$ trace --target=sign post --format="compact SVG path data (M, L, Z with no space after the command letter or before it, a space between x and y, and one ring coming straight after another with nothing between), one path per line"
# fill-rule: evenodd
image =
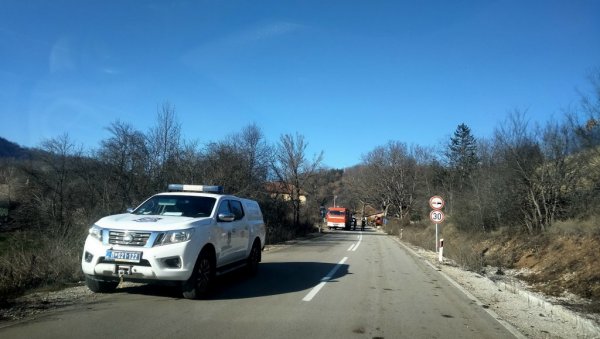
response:
M443 252L444 240L442 237L439 242L439 257L438 259L440 264L444 263L443 262Z
M444 207L445 203L442 197L438 196L434 196L429 199L429 204L432 209L430 213L430 220L435 223L436 227L435 234L435 245L436 253L440 252L439 251L439 246L438 239L439 235L438 228L438 224L443 222L445 218L444 213L440 210Z

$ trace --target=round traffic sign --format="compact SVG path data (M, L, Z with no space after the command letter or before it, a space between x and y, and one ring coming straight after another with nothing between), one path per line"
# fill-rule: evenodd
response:
M444 221L445 217L444 213L442 211L438 210L434 210L430 212L430 220L436 224L441 223Z
M438 196L434 196L430 198L429 203L430 207L435 210L441 210L444 206L445 203L442 197Z

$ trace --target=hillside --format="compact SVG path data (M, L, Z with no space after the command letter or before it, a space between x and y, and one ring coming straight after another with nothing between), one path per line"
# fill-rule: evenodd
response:
M8 140L4 138L0 137L0 158L12 158L21 159L27 157L29 153L28 149L24 148L19 145Z
M596 236L588 235L545 234L532 237L507 236L503 235L480 243L476 248L482 250L487 249L485 256L485 263L502 267L515 269L521 272L518 277L529 284L533 289L552 296L564 296L570 293L590 301L589 303L582 303L567 305L589 312L600 313L600 257L597 252L600 245L600 239Z

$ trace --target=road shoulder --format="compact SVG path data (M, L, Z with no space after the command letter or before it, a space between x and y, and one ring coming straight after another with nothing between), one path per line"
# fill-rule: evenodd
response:
M482 307L509 329L513 328L522 337L545 338L570 338L574 337L591 338L600 338L600 326L597 317L592 317L574 312L560 305L550 298L528 290L520 280L510 274L506 274L501 277L491 277L462 269L446 257L440 265L437 253L400 241L397 237L393 237L398 243L414 255L422 259L433 269L437 271L471 298L475 299Z

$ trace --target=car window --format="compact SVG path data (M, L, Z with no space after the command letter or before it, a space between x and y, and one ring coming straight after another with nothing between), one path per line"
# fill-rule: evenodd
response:
M225 213L231 213L235 215L235 220L239 220L243 218L244 217L244 213L241 202L236 200L224 200L219 207L219 209L218 214Z
M227 214L232 213L232 212L229 207L229 200L223 200L220 204L218 212L218 214Z
M229 203L231 211L235 214L236 218L236 220L239 220L243 218L244 217L244 213L241 202L236 200L230 200Z

